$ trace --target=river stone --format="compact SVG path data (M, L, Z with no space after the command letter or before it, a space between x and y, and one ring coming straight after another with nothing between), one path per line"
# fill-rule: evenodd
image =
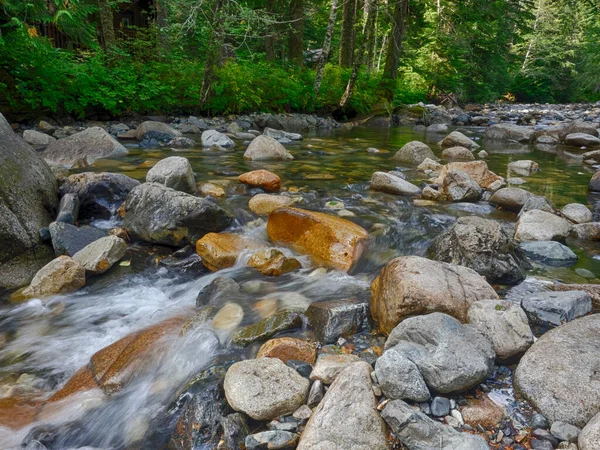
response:
M33 130L25 130L23 133L23 140L30 145L38 150L46 148L46 147L57 140L55 138L45 133L40 132Z
M361 227L348 220L323 213L288 207L276 209L270 214L267 224L267 234L270 240L275 243L288 245L298 252L308 254L319 264L344 271L350 270L362 255L368 236L368 232Z
M467 313L473 301L488 299L498 299L497 294L484 278L471 269L461 266L431 260L416 256L403 256L390 261L382 270L371 286L371 314L381 332L389 334L396 325L408 317L437 311L452 315L463 322L467 322Z
M456 161L471 161L476 160L471 150L464 147L457 146L455 147L450 147L443 150L442 154L442 158L447 160Z
M433 259L468 267L483 275L490 283L517 284L525 278L524 269L529 268L521 251L511 235L497 222L475 216L460 217L451 228L434 239L431 249Z
M483 189L487 189L495 183L503 180L502 178L489 170L485 161L473 161L469 162L452 162L445 165L441 168L439 177L436 180L436 184L443 185L445 178L450 171L455 170L459 170L466 173Z
M68 193L63 196L60 201L58 214L55 222L63 222L73 224L77 221L78 217L80 204L79 199L77 195L73 193Z
M30 285L22 291L22 295L26 298L43 298L55 295L72 293L84 286L86 281L84 268L68 256L59 256L37 272Z
M55 216L57 207L56 180L50 168L35 151L13 132L11 126L0 113L0 289L13 289L29 284L36 272L52 259L48 246L43 245L39 235L39 230L48 226Z
M576 442L579 435L581 431L581 429L570 424L563 422L559 421L555 421L552 425L550 431L553 436L560 441L572 442Z
M473 325L464 325L454 318L445 314L436 312L431 314L409 318L401 322L391 333L385 344L385 349L394 349L415 363L430 390L439 393L448 393L464 391L473 387L485 380L493 370L495 354L491 344ZM455 351L460 348L460 352Z
M196 301L196 306L199 307L218 304L218 300L223 297L227 299L231 298L232 296L236 296L240 289L240 285L233 279L225 277L218 277L214 279L199 292Z
M226 332L230 332L237 328L242 321L244 316L244 312L242 307L239 304L231 302L226 302L212 318L212 326L217 330Z
M496 404L486 395L479 398L472 398L466 399L467 404L461 407L460 412L465 423L473 427L477 427L479 425L486 429L495 429L502 421L506 413L505 407Z
M232 337L232 342L238 345L246 346L256 341L269 339L278 333L283 331L301 328L303 324L303 316L297 312L293 311L283 311L260 321L256 323L239 329L235 331Z
M245 440L245 446L246 450L290 450L295 448L298 441L298 434L282 430L272 430L270 431L265 431L247 436Z
M397 176L384 172L375 172L372 176L370 183L372 189L378 191L398 195L418 195L421 191L417 186Z
M484 300L473 303L468 313L469 323L476 327L491 343L498 359L504 361L524 353L534 343L534 338L528 322L527 316L521 307L511 301L495 300Z
M539 210L554 214L555 211L551 204L545 197L531 194L533 195L528 196L519 212L517 216L519 218L528 211L535 210Z
M280 276L287 273L295 271L302 268L301 263L295 258L286 257L283 252L275 248L263 248L252 255L248 261L248 266L258 270L264 275L269 276Z
M419 141L411 141L398 150L392 159L399 162L404 163L418 165L422 163L428 158L433 161L437 160L436 156L428 145Z
M570 233L571 227L567 220L545 211L539 210L532 210L526 212L520 217L515 226L515 239L518 241L544 241L555 240L564 242Z
M568 291L564 292L542 292L534 293L523 298L521 303L531 322L543 325L561 326L561 323L570 321L587 314L592 311L592 301L590 295L584 291Z
M73 255L73 260L85 268L87 272L94 274L101 274L105 272L109 269L124 256L127 249L127 243L122 239L115 236L108 236L99 239L88 245Z
M598 450L600 447L600 413L598 413L587 423L581 432L578 437L578 446L579 450Z
M581 224L585 223L592 222L593 216L590 210L584 205L576 203L570 203L563 207L561 211L562 215L568 219L576 224Z
M477 150L480 146L472 140L463 134L457 131L453 131L440 142L442 149L459 146L467 148L471 150Z
M134 188L128 195L125 208L126 212L123 225L130 233L148 242L157 243L179 247L189 244L193 244L200 238L210 232L220 232L232 223L232 219L229 215L213 202L171 189L157 183L144 183Z
M600 222L590 222L586 223L576 224L572 226L572 235L576 238L581 240L596 241L600 241Z
M246 416L240 413L232 413L222 419L221 423L223 430L223 440L225 443L225 448L228 450L242 450L245 443L245 439L251 432L246 420Z
M291 160L295 158L286 150L284 146L275 139L271 137L262 135L256 137L249 145L244 154L245 159L257 161L272 160Z
M146 176L146 182L151 183L157 183L173 189L191 194L197 194L197 188L194 173L190 163L186 158L175 156L162 159L153 167L149 170Z
M259 187L268 192L274 192L279 190L281 186L281 178L276 174L263 169L260 169L242 174L237 178L240 182L253 187Z
M126 154L128 150L106 131L102 128L98 127L92 127L68 137L52 142L47 148L43 154L44 159L60 164L68 168L89 166L99 159Z
M565 136L564 143L567 145L579 147L596 147L600 146L600 138L589 134L583 133L572 133Z
M526 256L534 260L548 265L555 266L571 265L578 261L578 256L568 247L556 241L532 241L530 242L524 242L520 243L520 248L522 249Z
M529 160L520 160L516 161L513 161L508 164L508 168L512 171L521 176L528 176L535 172L539 171L539 166L536 162Z
M580 120L576 120L560 129L558 135L559 138L562 142L566 137L568 135L574 133L582 133L591 135L595 137L599 136L598 128L597 124L591 122Z
M375 373L379 385L386 398L393 399L411 400L417 402L424 402L429 400L430 394L426 384L417 366L408 358L393 348L384 352L382 356L377 359L375 367Z
M366 316L368 305L356 299L345 299L341 300L330 300L311 303L305 313L310 326L315 333L320 342L324 344L332 344L337 342L338 338L349 336L358 332L361 328L366 320Z
M234 266L238 258L244 250L257 248L257 243L242 235L230 233L208 233L196 242L196 253L200 256L205 267L212 271L217 271Z
M318 358L316 363L310 375L310 379L313 381L320 381L327 385L331 384L343 370L353 363L360 361L358 356L350 354L321 354Z
M466 433L459 432L450 427L428 417L417 409L413 408L401 400L393 400L384 407L381 415L388 425L395 436L405 445L408 450L489 450L487 443L482 437Z
M418 170L425 171L429 170L434 171L436 171L442 168L443 166L436 160L429 158L425 158L417 167Z
M295 203L294 199L288 196L283 195L261 194L257 194L249 200L248 207L255 214L262 216L267 216L275 210L282 207L291 206Z
M315 363L317 355L317 347L312 343L301 339L289 337L283 337L281 338L271 339L261 346L257 354L257 358L264 357L277 358L286 363L291 360L298 361L303 361L311 365Z
M294 133L286 131L280 129L276 129L267 127L263 131L263 135L266 136L271 137L277 140L282 140L299 141L303 139L302 135L298 133ZM291 127L294 129L305 128L303 127Z
M595 192L600 192L600 171L597 171L592 177L589 183L588 188L590 191Z
M226 135L215 130L207 130L202 133L201 138L202 146L205 148L210 148L216 146L227 149L235 147L235 143Z
M507 141L513 141L527 143L532 142L535 137L535 132L534 128L505 123L493 125L487 128L483 135L484 139Z
M240 361L232 365L227 372L224 383L225 394L229 404L234 410L244 413L256 420L271 420L283 415L291 414L297 409L304 404L309 390L309 381L287 366L281 360L274 358L261 358L257 359Z
M49 227L53 247L57 256L62 255L72 256L88 245L106 236L106 233L102 230L89 226L78 227L64 222L52 222Z
M370 374L372 370L370 365L365 362L357 362L344 369L331 386L313 413L304 430L297 450L385 450L389 448L387 441L387 428L377 409L377 399L373 393Z
M135 140L142 140L147 132L154 132L167 135L172 138L175 137L181 137L182 133L176 130L167 124L165 123L154 121L145 121L136 128L135 133Z
M490 203L507 210L515 212L519 212L525 203L532 194L524 189L518 188L502 188L495 192L490 199Z
M452 169L446 173L443 183L443 190L453 202L476 202L481 198L482 190L476 182L465 172L456 169Z

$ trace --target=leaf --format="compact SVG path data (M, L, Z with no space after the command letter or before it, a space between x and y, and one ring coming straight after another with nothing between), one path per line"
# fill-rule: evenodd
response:
M120 266L125 267L129 267L131 264L131 260L127 260L129 261L121 261L119 264Z

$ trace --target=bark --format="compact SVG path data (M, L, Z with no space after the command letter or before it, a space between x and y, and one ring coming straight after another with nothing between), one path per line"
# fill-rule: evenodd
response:
M279 27L275 23L268 28L265 38L265 54L267 62L276 62L276 54L275 50L277 33ZM270 0L266 2L266 11L270 19L273 19L277 12L278 8L278 0Z
M405 30L405 21L408 14L409 4L409 0L396 0L393 13L392 22L392 29L390 39L389 39L383 76L387 81L395 81L397 78L403 38Z
M303 65L304 54L303 43L304 8L304 0L290 0L290 22L291 28L289 34L289 60L298 65Z
M102 32L103 44L105 49L113 48L116 43L116 40L114 26L114 16L112 7L109 5L107 0L98 0L98 8Z
M524 71L527 65L528 60L530 56L534 43L536 37L536 33L540 17L540 15L542 10L543 0L539 0L533 30L532 36L528 46L528 48L520 71Z
M365 22L365 36L367 53L366 66L367 73L370 73L374 65L375 45L376 26L377 4L377 0L366 0L365 5L365 10L367 18Z
M331 48L331 43L334 31L337 16L338 0L332 0L329 18L328 25L320 57L318 62L316 75L314 85L314 95L317 96L320 90L324 69L327 62L328 61Z
M339 66L346 68L352 67L353 61L355 41L355 30L356 8L356 0L343 0L342 27L340 45Z
M212 25L209 40L212 44L208 48L200 96L200 102L205 103L209 96L216 69L221 63L224 43L223 24L223 17L222 15L224 3L229 0L214 0L212 11L212 19L210 22Z
M158 26L159 30L159 46L163 53L170 53L170 46L167 33L164 31L168 25L168 11L167 7L166 0L155 0L156 16L156 22Z

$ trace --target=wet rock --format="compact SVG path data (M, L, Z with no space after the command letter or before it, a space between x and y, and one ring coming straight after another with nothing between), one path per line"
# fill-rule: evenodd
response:
M429 400L430 394L426 384L417 366L409 359L401 353L392 348L383 353L381 357L377 359L375 367L375 373L378 383L386 397L390 399L396 399L409 400L419 402L424 402Z
M554 214L555 211L551 204L545 197L534 195L530 195L525 201L517 216L519 218L528 211L535 210L539 210Z
M524 213L517 222L515 228L515 239L519 241L546 241L555 240L564 242L570 233L571 227L569 223L564 219L548 212L540 210L531 210Z
M295 371L276 358L261 358L257 359L240 361L232 365L227 372L224 383L224 389L229 405L235 410L246 414L256 420L271 420L283 415L290 414L304 404L309 388L309 382Z
M95 275L104 273L109 269L124 256L127 249L127 243L122 239L115 236L109 236L98 239L73 255L73 260L80 264L87 272Z
M451 264L429 260L418 256L407 256L394 259L385 266L371 286L371 315L382 333L389 334L395 326L407 317L438 311L451 315L466 323L468 310L474 301L488 299L497 299L498 297L493 288L479 274L468 268Z
M298 434L280 430L275 430L273 431L263 431L246 437L245 442L245 446L247 450L290 450L295 448L298 441Z
M314 381L319 380L325 384L328 385L332 383L342 371L352 364L360 361L359 356L348 354L321 354L318 358L316 363L310 375L310 379Z
M518 188L502 188L495 192L490 199L490 203L507 210L515 212L519 212L529 198L532 194L524 189Z
M106 236L105 232L99 229L89 226L78 227L62 222L52 222L49 227L53 247L57 256L62 255L72 256L90 244Z
M266 127L263 132L263 135L273 138L277 140L284 140L284 139L292 141L299 141L303 139L302 135L298 133L293 133L279 129L269 128L271 127Z
M600 444L600 413L598 413L587 423L579 435L578 440L578 444L579 450L595 450L599 448Z
M199 293L196 300L196 306L199 307L218 304L219 299L226 298L237 295L240 289L240 285L233 279L225 277L217 277L202 289Z
M60 164L68 168L75 167L85 167L92 164L99 159L126 154L128 153L127 149L122 145L118 141L102 128L98 127L92 127L68 137L52 142L47 148L43 154L44 159Z
M372 176L370 183L371 189L382 192L398 195L418 195L421 191L418 187L407 181L397 176L384 172L375 172Z
M117 209L125 200L130 191L141 184L138 181L121 174L87 172L69 176L60 187L59 194L63 196L69 193L73 193L77 195L80 201L79 220L98 219L108 219L116 213Z
M457 131L453 131L441 141L441 147L444 149L458 146L467 148L471 150L477 150L480 146L472 140L463 134Z
M279 276L302 268L301 262L294 258L288 258L280 250L271 248L261 250L253 255L248 262L248 266L249 266L258 270L264 275L269 276Z
M43 298L55 295L72 293L84 286L86 281L84 268L68 256L59 256L38 271L29 286L22 291L21 295L26 298Z
M235 147L235 143L226 135L215 130L207 130L202 133L201 140L203 148L209 148L214 146L218 146L226 149Z
M267 233L270 240L276 243L289 245L298 252L309 254L317 263L341 270L346 271L350 270L362 254L368 235L367 231L350 221L322 213L286 207L277 209L270 214L267 226Z
M284 311L264 319L254 324L236 330L232 337L232 342L238 345L246 346L256 341L269 339L279 332L294 329L301 328L303 324L302 314L292 311Z
M600 139L597 137L589 134L583 133L572 133L565 136L564 143L567 145L579 147L596 147L600 146Z
M223 440L225 443L225 448L228 450L243 450L243 446L245 446L245 439L251 433L244 415L239 413L235 413L224 417L221 423L223 430Z
M513 124L502 123L500 124L493 125L487 128L483 136L485 139L505 141L513 141L527 143L532 142L535 137L535 132L534 128L515 125Z
M442 193L435 189L430 186L426 186L423 190L421 196L422 199L426 200L437 201L442 199L443 195Z
M203 197L210 196L217 198L222 198L226 197L226 191L221 187L211 183L205 183L200 187L199 192Z
M442 153L442 158L447 160L454 161L471 161L476 160L471 150L464 147L455 146L457 147L452 147L444 149Z
M581 240L596 241L600 241L600 222L590 222L586 223L576 224L572 226L572 235L576 238Z
M468 313L469 323L476 327L488 340L492 345L498 359L502 361L521 355L533 344L534 339L525 311L519 306L510 301L494 300L484 300L473 303Z
M198 239L210 232L220 232L232 223L232 218L213 202L171 189L155 183L145 183L134 188L128 195L125 208L126 212L123 225L130 233L148 242L160 243L177 247L195 243Z
M273 138L268 136L258 136L249 145L244 154L244 158L247 159L256 161L273 160L290 160L295 158L287 151L283 145Z
M307 401L307 405L310 407L314 407L320 403L324 396L324 383L320 380L315 380L312 384L309 393Z
M391 333L385 345L386 350L393 348L416 364L430 390L440 393L458 392L472 388L487 378L493 369L494 365L495 354L490 343L480 332L470 325L463 325L455 319L445 314L435 312L431 314L409 318L400 323ZM460 353L454 350L461 349Z
M164 123L155 121L145 121L136 128L135 133L135 140L142 140L146 134L150 132L154 132L167 135L172 138L182 136L182 133L174 129L168 125Z
M45 148L52 143L56 141L56 139L48 134L39 132L34 130L25 130L23 133L23 140L28 144L35 148L36 150L40 150Z
M528 176L538 171L540 166L535 162L530 160L519 160L508 163L508 169L519 175L524 176Z
M487 164L483 161L474 161L470 162L452 162L445 165L441 168L439 176L435 183L442 186L445 178L450 171L455 170L459 170L468 174L481 188L486 189L490 187L494 183L503 179L489 170Z
M317 355L317 350L314 344L300 339L289 337L283 337L281 338L271 339L261 346L257 354L257 358L264 357L277 358L286 363L290 360L297 360L306 362L311 365L315 363Z
M263 189L268 192L274 192L279 190L281 186L281 178L277 175L273 173L266 170L261 169L245 173L239 176L238 178L240 182L254 187L259 187Z
M298 450L324 449L337 450L385 450L389 448L387 442L387 428L377 410L377 400L373 393L370 375L372 369L369 364L362 362L357 362L346 368L333 383L323 399L314 411L301 437Z
M419 141L411 141L403 146L393 157L393 160L403 163L419 165L428 159L435 161L437 158L429 146Z
M506 413L505 408L497 405L486 396L479 399L468 399L466 405L462 407L460 411L463 417L465 423L473 427L477 427L479 425L486 429L492 429L498 427Z
M59 209L57 217L55 222L62 222L70 224L74 224L77 220L79 212L79 199L77 195L73 193L68 193L63 196L59 204Z
M215 315L212 320L212 326L219 331L230 332L236 329L242 321L244 316L244 310L238 303L228 302L223 305L223 306Z
M242 235L230 233L208 233L196 242L196 252L202 259L204 265L211 271L216 271L231 267L235 265L237 259L244 250L255 248L258 244L250 239Z
M342 300L331 300L312 303L308 308L305 313L310 325L320 342L324 344L331 344L337 342L338 338L348 336L357 333L361 328L366 319L367 304L356 299L344 299Z
M146 178L146 182L161 184L175 190L192 194L196 194L197 190L195 178L190 162L186 158L173 156L161 160L153 167L148 172Z
M559 326L564 322L571 321L592 311L592 301L590 295L584 291L569 291L567 292L540 292L524 297L521 303L524 310L532 323L548 326L548 325Z
M28 450L51 450L71 447L67 443L85 426L81 423L76 421L58 424L44 424L36 426L29 431L21 443L20 448L24 448Z
M455 169L454 169L447 172L444 178L443 185L443 190L453 202L476 202L481 198L482 190L476 182L465 172Z
M249 210L258 215L267 216L272 212L278 208L291 206L296 202L290 197L282 195L258 194L251 198L248 204Z
M559 441L576 442L581 430L580 428L574 426L564 422L559 421L555 421L552 425L550 431L553 436Z
M588 188L590 191L595 192L600 192L600 171L597 171L592 177L589 183Z
M581 224L585 223L592 222L593 216L590 210L584 205L576 203L571 203L563 207L561 211L562 215L572 222L576 224Z
M521 360L515 372L515 386L523 397L530 401L532 405L552 422L559 420L582 428L600 409L600 379L596 376L600 363L600 354L597 350L600 345L600 335L598 331L600 324L600 315L596 314L572 321L546 333L534 343Z
M395 436L405 445L408 450L428 450L432 449L441 450L488 450L489 448L485 440L479 436L459 432L434 420L400 400L393 400L386 405L381 415L388 425Z

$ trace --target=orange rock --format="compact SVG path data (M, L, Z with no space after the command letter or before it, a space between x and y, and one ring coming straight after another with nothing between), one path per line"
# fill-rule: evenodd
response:
M22 399L18 397L0 398L0 426L7 427L13 429L19 429L34 422L41 408L41 402L33 402Z
M502 180L502 178L489 170L485 161L471 161L467 162L452 162L443 166L440 171L439 176L435 183L443 186L443 182L448 172L454 169L463 171L469 175L481 188L486 189L494 182L498 180Z
M267 233L270 239L274 242L288 245L298 251L310 255L317 263L345 271L350 270L361 255L368 237L367 231L350 221L332 215L295 208L285 207L273 211L269 216L267 227Z
M58 391L48 399L48 402L56 402L68 397L76 393L88 391L97 387L98 385L88 364L80 369L72 376L64 387Z
M232 267L243 250L258 247L257 243L243 236L229 233L209 233L196 242L196 252L202 259L203 264L211 271L215 271L227 268Z
M280 250L270 248L261 250L255 254L249 259L248 264L249 266L258 270L264 275L269 276L281 276L281 275L302 268L301 264L296 258L287 258Z
M479 399L468 399L468 404L461 409L461 413L465 422L473 427L480 425L485 428L493 428L498 426L501 422L505 414L505 408L494 403L486 396Z
M265 357L277 358L286 363L290 360L299 360L304 361L312 365L315 363L317 355L317 350L314 344L300 339L288 337L283 337L270 340L263 344L259 350L256 358Z
M263 169L259 170L248 172L241 175L238 178L240 182L252 186L260 187L265 190L271 192L278 191L281 186L281 180L279 176L273 173Z

